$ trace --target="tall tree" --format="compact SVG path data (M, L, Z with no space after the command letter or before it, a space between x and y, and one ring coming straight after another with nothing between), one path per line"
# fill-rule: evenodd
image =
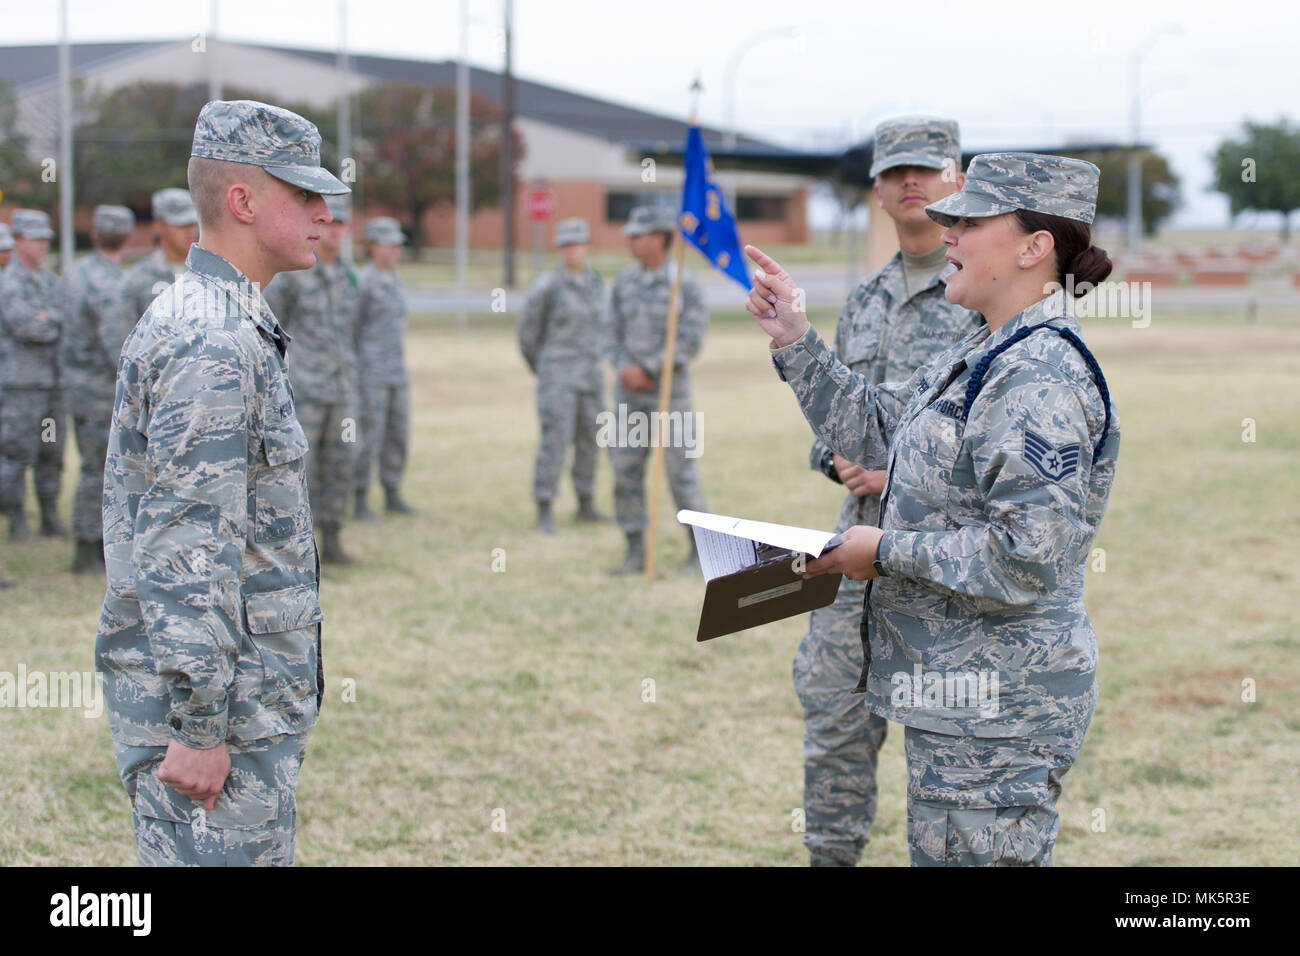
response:
M1141 158L1140 163L1142 182L1141 206L1144 234L1151 235L1173 213L1180 203L1180 181L1171 169L1166 158L1153 150L1147 150ZM1127 182L1128 154L1117 152L1074 152L1069 155L1095 163L1100 168L1100 178L1097 208L1097 216L1122 218L1127 216Z
M77 113L84 117L74 134L77 201L82 207L102 203L121 203L131 207L140 215L148 217L151 193L161 188L187 186L186 174L196 119L207 98L207 84L182 85L166 82L141 81L104 93L83 97ZM267 94L228 85L222 93L226 99L251 99L274 102Z
M424 212L432 208L455 205L455 90L395 82L375 85L362 90L358 97L357 182L353 185L363 198L406 210L412 223L413 245L417 251L423 243L420 226ZM501 108L480 93L470 95L470 137L469 152L472 211L500 202ZM522 154L522 141L516 130L514 134L514 157L516 166Z
M1300 206L1300 129L1281 117L1275 125L1245 121L1242 137L1224 140L1210 157L1215 173L1215 181L1210 188L1228 196L1231 216L1246 210L1275 211L1282 213L1281 239L1286 243L1290 238L1290 214Z

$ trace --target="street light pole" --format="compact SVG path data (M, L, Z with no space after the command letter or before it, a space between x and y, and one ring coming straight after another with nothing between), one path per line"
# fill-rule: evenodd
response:
M72 265L75 244L73 211L74 197L74 184L72 140L72 108L67 0L61 0L59 7L60 39L58 60L59 68L59 157L57 174L59 185L60 207L59 225L60 272L66 278Z
M764 40L776 37L797 38L798 27L784 27L757 31L750 35L733 50L724 68L723 83L725 116L722 145L725 153L735 150L738 137L735 119L736 78L740 64L746 54ZM724 178L724 188L731 211L738 218L736 199L736 177L733 172Z
M340 176L345 176L349 173L348 162L351 154L350 95L348 77L347 33L347 0L339 0L339 45L337 59L339 86L337 110L338 136L338 159ZM345 260L353 259L353 222L351 222L343 237L341 253ZM353 196L352 220L354 220L360 209ZM355 184L355 174L348 177L349 185Z
M1139 251L1143 229L1141 159L1139 147L1140 136L1141 85L1140 81L1141 61L1161 35L1182 33L1182 27L1177 24L1164 24L1152 31L1133 51L1131 61L1131 150L1128 158L1127 177L1127 246L1130 253Z

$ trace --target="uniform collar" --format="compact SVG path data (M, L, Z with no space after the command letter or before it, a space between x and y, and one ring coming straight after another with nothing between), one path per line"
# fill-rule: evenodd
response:
M191 272L216 284L224 290L246 315L283 350L281 342L286 343L292 339L280 326L263 297L260 289L238 268L220 255L193 244L186 259L186 266Z
M659 267L651 269L638 262L638 267L644 277L671 281L675 275L675 263L670 254Z
M925 285L910 296L907 295L903 269L903 255L900 248L887 263L882 278L884 286L894 300L901 303L920 296L940 284L946 287L947 279L955 270L955 266L948 262Z
M986 344L990 347L995 347L1021 329L1056 319L1065 319L1061 324L1072 328L1076 323L1063 290L1057 290L1027 307L990 335Z

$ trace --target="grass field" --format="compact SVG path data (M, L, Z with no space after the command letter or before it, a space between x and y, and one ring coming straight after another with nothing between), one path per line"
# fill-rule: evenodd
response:
M426 510L422 517L347 528L345 538L363 566L326 572L322 585L329 694L302 773L297 854L299 864L803 864L807 859L791 822L801 800L801 716L789 664L806 622L800 617L701 645L693 642L703 581L671 575L651 584L607 577L623 546L615 526L573 526L567 477L553 539L535 532L529 491L536 430L532 383L501 317L482 316L465 329L417 316L408 342L416 408L408 496ZM1078 763L1065 779L1056 865L1263 865L1296 862L1294 834L1300 830L1300 726L1295 690L1300 681L1300 391L1300 314L1266 314L1254 326L1207 315L1157 313L1146 330L1112 319L1088 323L1087 336L1106 371L1124 428L1118 478L1098 546L1106 549L1105 573L1089 572L1087 600L1101 643L1101 701ZM702 474L712 510L829 529L838 510L838 488L807 469L808 428L765 358L767 340L740 312L716 317L695 373L697 405L705 417ZM68 710L0 710L0 864L130 864L135 860L129 809L114 770L107 721ZM102 583L68 575L69 540L3 545L0 568L16 585L0 595L0 670L88 670ZM882 753L880 811L864 863L907 863L902 732L894 725ZM686 547L666 490L660 536L664 566L678 563ZM611 470L602 460L600 506L611 511ZM1255 420L1256 442L1242 442L1246 418ZM494 549L504 549L505 570L493 571ZM341 699L346 680L355 682L355 701ZM1246 680L1253 681L1255 701L1242 702ZM827 331L834 316L813 317Z

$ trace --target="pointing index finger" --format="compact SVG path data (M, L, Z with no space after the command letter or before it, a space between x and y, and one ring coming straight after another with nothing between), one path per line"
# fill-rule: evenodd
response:
M745 252L765 273L780 277L786 277L785 270L772 258L753 245L746 245Z

